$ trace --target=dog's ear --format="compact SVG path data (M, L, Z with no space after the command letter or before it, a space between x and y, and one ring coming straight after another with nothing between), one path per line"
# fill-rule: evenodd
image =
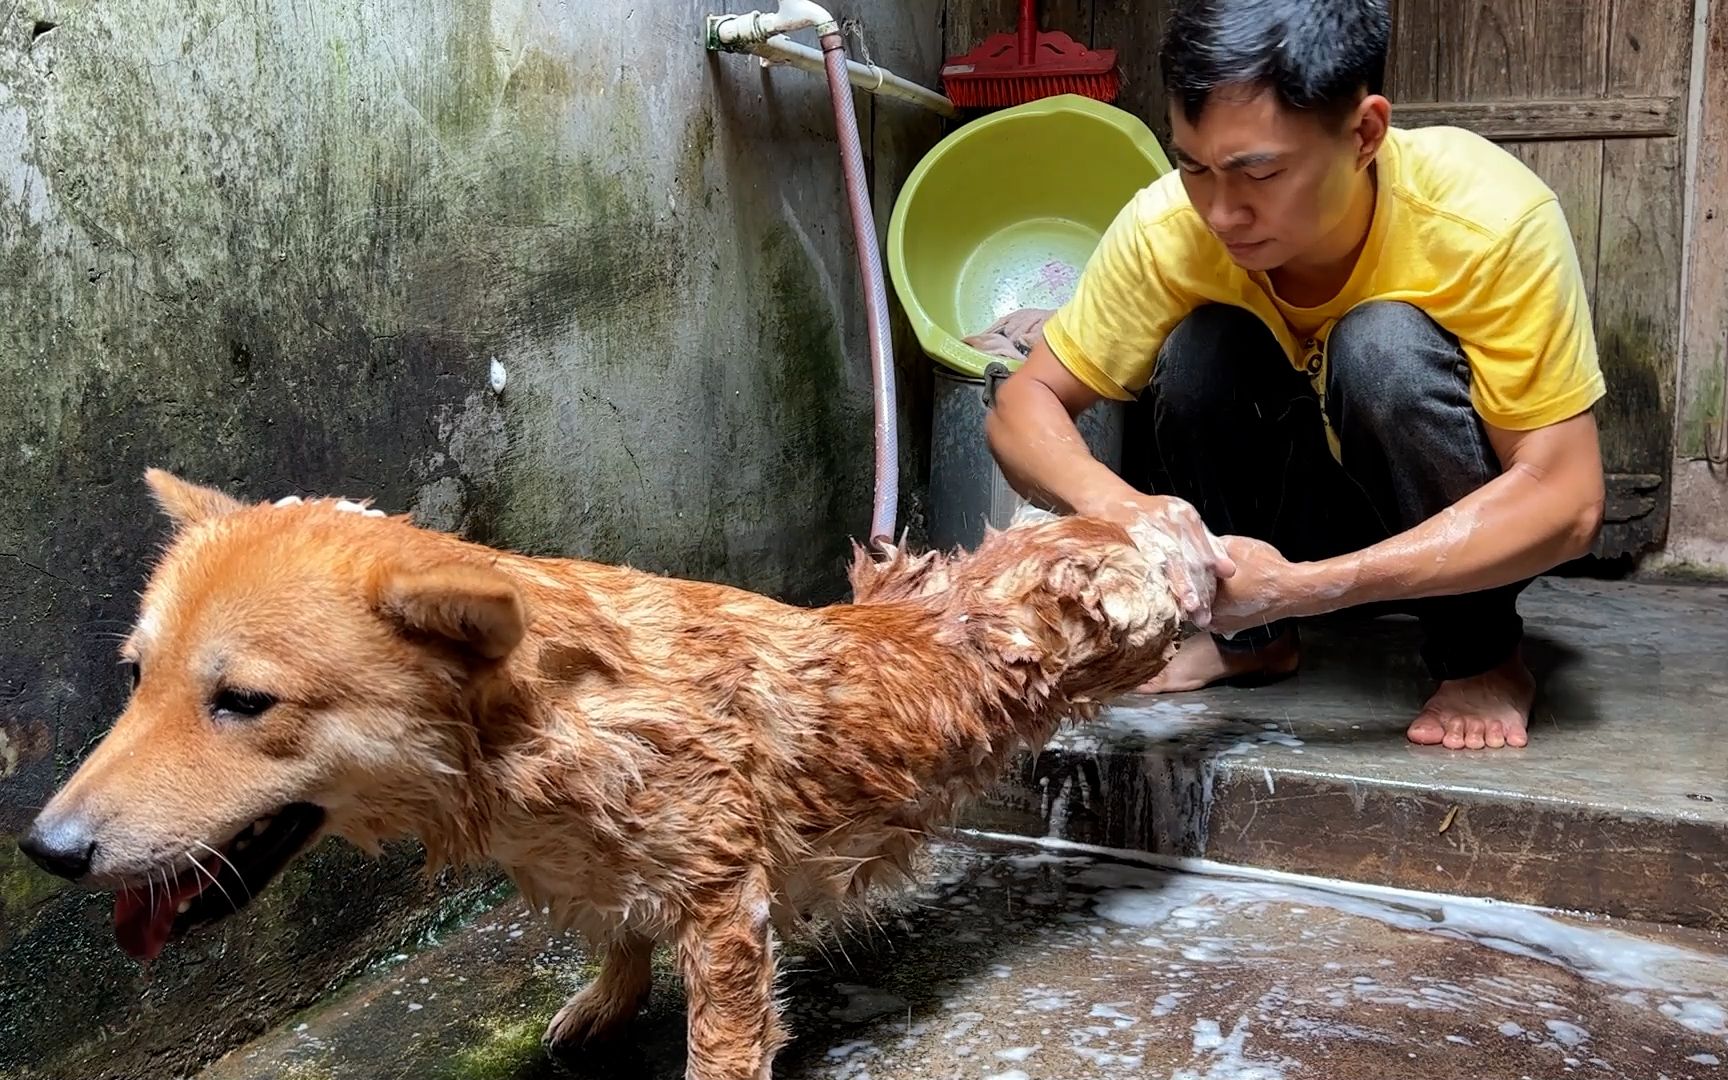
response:
M217 490L192 484L162 469L150 467L145 474L145 480L159 506L179 530L241 510L244 504Z
M413 631L441 638L489 660L498 660L509 654L523 638L527 623L526 611L514 583L505 575L489 568L465 564L450 564L419 570L398 570L386 575L378 591L378 607L385 615Z

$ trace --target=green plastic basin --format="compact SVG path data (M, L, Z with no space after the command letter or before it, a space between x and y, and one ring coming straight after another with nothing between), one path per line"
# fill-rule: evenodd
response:
M943 139L917 165L897 198L890 220L888 262L892 285L927 356L966 375L981 376L992 358L962 343L1003 315L1024 308L1056 308L1070 297L1080 272L1107 226L1136 192L1170 170L1169 162L1149 127L1129 113L1086 97L1063 95L1003 110L968 123Z

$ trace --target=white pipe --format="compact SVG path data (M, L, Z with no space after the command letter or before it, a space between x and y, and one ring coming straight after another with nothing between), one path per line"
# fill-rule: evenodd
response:
M947 117L957 117L958 110L951 100L944 96L874 65L866 65L848 59L847 65L850 84L873 95L892 98L915 104ZM815 73L824 72L823 53L782 35L777 35L747 49L768 63L781 63Z
M814 27L820 36L839 30L838 21L825 9L809 0L782 0L777 12L753 12L736 15L710 17L717 20L710 28L711 39L729 51L747 51L748 46L765 42L769 37Z
M825 9L807 0L783 0L778 11L708 16L708 49L722 51L751 53L770 63L782 63L815 73L824 72L823 53L786 37L791 31L814 27L820 35L839 32L839 24ZM946 97L874 65L866 65L847 60L849 84L867 92L916 104L946 117L958 116L957 107Z

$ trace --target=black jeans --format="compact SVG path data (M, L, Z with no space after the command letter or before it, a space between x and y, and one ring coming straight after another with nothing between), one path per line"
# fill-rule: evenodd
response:
M1251 536L1269 542L1292 561L1316 560L1361 549L1419 524L1497 476L1501 468L1471 402L1469 366L1456 340L1413 305L1371 301L1352 310L1335 324L1327 342L1326 413L1339 440L1341 464L1328 449L1319 398L1261 321L1245 309L1213 304L1194 311L1174 329L1162 347L1147 395L1152 415L1155 487L1194 504L1213 533ZM1436 679L1478 675L1511 658L1523 634L1516 604L1525 582L1483 592L1415 601L1396 607L1419 616L1424 630L1423 659ZM1294 628L1284 621L1217 640L1226 649L1260 648Z

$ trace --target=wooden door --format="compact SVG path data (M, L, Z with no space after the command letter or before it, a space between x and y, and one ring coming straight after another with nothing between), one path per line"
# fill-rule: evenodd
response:
M1571 225L1589 289L1608 393L1598 412L1609 484L1608 517L1596 554L1610 556L1639 552L1662 542L1667 528L1677 365L1680 347L1680 279L1683 259L1684 119L1692 40L1692 4L1687 0L1393 0L1394 27L1388 91L1397 125L1456 124L1492 138L1524 160L1556 191Z

